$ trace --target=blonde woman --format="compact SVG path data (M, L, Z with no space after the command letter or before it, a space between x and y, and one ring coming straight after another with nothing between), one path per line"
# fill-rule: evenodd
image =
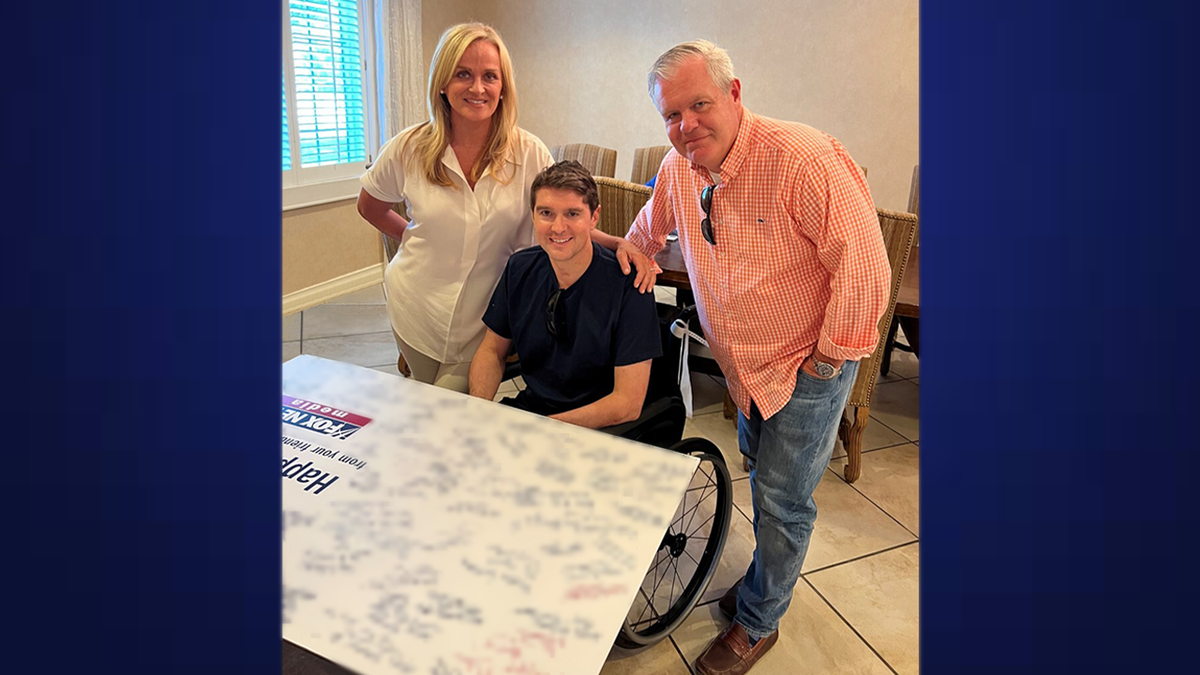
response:
M488 25L472 23L453 26L442 35L432 59L427 99L429 120L403 131L384 145L377 160L362 178L357 211L377 229L403 243L387 268L384 283L390 320L401 342L400 349L416 380L467 393L470 361L486 330L481 318L510 254L533 244L532 215L527 196L536 174L554 162L543 142L517 126L517 95L509 54L498 33ZM403 200L410 220L403 219L391 207Z

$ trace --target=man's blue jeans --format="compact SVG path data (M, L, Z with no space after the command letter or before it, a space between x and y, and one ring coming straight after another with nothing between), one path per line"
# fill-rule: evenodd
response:
M756 547L738 596L736 620L753 639L761 639L774 632L788 607L807 551L817 512L812 495L830 460L843 410L857 374L859 363L847 361L839 374L828 380L822 380L800 370L792 397L785 407L765 421L753 403L750 416L738 415L739 448L749 459Z

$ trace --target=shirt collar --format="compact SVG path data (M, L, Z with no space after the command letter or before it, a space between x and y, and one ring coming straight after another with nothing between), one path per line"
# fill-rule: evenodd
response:
M448 170L457 175L466 183L466 169L461 166L453 149L448 143L442 155L441 160ZM509 158L505 165L506 170L513 171L516 165L516 156ZM481 176L477 184L482 182L491 176L491 171L489 166Z
M466 183L465 169L460 166L456 155L451 147L448 143L444 150L441 160L444 166L453 173L457 175Z

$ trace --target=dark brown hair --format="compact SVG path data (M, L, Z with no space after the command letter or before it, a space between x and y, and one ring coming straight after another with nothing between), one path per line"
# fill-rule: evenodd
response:
M536 208L536 196L539 189L548 188L573 191L580 195L588 206L591 213L595 212L599 205L598 190L594 179L589 171L576 160L564 160L542 170L534 179L530 193L530 201L531 209Z

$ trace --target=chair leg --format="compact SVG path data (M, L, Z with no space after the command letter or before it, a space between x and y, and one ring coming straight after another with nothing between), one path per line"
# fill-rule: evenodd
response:
M881 358L880 371L880 376L887 376L890 369L890 359L894 348L898 325L897 317L893 316L884 345L884 350Z
M839 437L842 437L847 456L847 463L844 473L845 480L849 483L853 483L859 478L861 469L862 439L869 417L869 407L850 406L853 418L852 422L844 418L839 426Z
M901 327L910 346L913 354L919 358L919 347L920 343L919 330L919 319L911 317L901 317L900 320Z

